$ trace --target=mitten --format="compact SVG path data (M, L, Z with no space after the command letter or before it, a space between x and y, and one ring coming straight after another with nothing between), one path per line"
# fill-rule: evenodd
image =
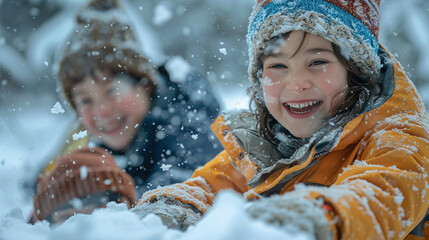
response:
M57 162L53 170L39 181L37 188L37 192L34 198L34 221L47 219L53 213L58 209L68 204L70 200L77 198L83 198L93 194L110 192L121 195L121 201L127 202L130 208L135 202L135 185L132 177L117 166L112 155L100 148L83 148L61 157Z
M201 213L193 206L188 204L184 204L177 200L171 197L161 197L153 202L144 202L131 209L131 211L138 215L141 218L143 218L150 214L154 214L158 216L162 219L163 224L170 228L179 230L184 231L191 225L195 224L201 217Z
M326 213L323 207L323 201L321 200L313 199L309 200L302 197L285 195L279 195L261 199L249 204L245 211L252 217L258 219L279 227L290 233L307 233L314 236L317 240L333 240L333 234L330 229L331 224L327 217Z

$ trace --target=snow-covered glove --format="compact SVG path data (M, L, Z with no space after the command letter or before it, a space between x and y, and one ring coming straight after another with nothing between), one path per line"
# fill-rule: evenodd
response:
M258 219L279 227L290 233L306 233L318 240L333 240L333 234L330 229L330 222L326 216L326 212L323 207L323 200L314 199L309 200L302 197L285 195L275 196L261 199L249 204L245 211L252 217Z
M195 208L191 205L187 204L184 204L177 200L171 197L162 197L153 202L144 202L138 205L131 209L131 211L138 215L142 219L150 214L154 214L158 216L162 219L163 224L170 228L185 231L189 226L194 224L200 219L202 214Z

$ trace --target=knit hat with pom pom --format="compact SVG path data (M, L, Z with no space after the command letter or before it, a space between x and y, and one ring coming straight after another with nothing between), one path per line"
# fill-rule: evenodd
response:
M56 209L68 204L71 200L105 192L115 193L126 198L132 206L136 201L134 180L130 176L117 166L112 155L100 148L83 148L61 157L50 174L40 179L37 188L37 192L34 198L34 212L32 217L32 221L43 220L48 218Z
M114 0L92 0L83 8L79 12L76 19L77 23L67 42L64 50L61 56L58 75L62 88L64 96L74 109L75 107L71 93L72 87L83 79L87 75L93 75L95 69L103 70L105 69L117 73L124 73L132 75L138 81L145 83L149 81L156 85L158 76L155 67L154 62L145 54L143 42L132 28L131 20L128 16L122 1Z
M379 48L378 37L380 14L380 0L266 0L258 0L254 7L250 19L247 38L247 42L249 49L249 73L252 81L258 81L261 77L261 71L262 67L261 58L264 43L276 36L295 30L300 30L314 34L324 38L339 46L342 54L346 59L350 59L360 70L364 74L368 76L378 76L381 67L380 60L378 53Z

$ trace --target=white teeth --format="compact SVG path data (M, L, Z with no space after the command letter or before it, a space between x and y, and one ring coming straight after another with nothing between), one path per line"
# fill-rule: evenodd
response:
M314 105L318 103L318 101L312 101L310 102L309 102L298 104L287 103L287 105L293 108L301 109L306 107Z

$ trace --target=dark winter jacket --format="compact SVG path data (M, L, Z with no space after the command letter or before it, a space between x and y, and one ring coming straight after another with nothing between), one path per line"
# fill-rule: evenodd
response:
M172 198L186 205L190 205L204 213L210 208L217 193L224 189L232 189L249 199L255 199L280 194L299 194L307 199L319 199L332 208L326 218L337 221L331 222L335 239L429 239L429 222L425 222L429 205L429 117L412 83L406 76L398 62L384 54L382 94L371 108L365 108L361 114L347 123L344 127L334 129L317 143L312 144L304 151L297 151L294 155L299 158L298 162L288 163L274 146L261 137L256 129L256 119L244 114L220 116L213 124L212 128L225 149L202 168L195 171L192 178L183 183L154 190L144 194L136 207L149 205L157 199ZM301 187L290 193L300 183L306 185Z
M170 78L168 73L164 67L159 67L159 71L162 81L158 82L153 94L151 108L140 125L139 130L134 140L125 151L115 151L100 143L88 136L77 141L69 140L62 152L64 154L84 145L99 146L108 150L113 154L118 165L133 177L139 197L146 190L183 181L189 179L195 169L202 166L222 149L220 143L209 128L210 125L218 115L220 106L208 82L197 72L191 72L183 82L173 82ZM44 170L44 175L54 166L55 162L51 162ZM84 131L83 125L72 132L72 134Z

